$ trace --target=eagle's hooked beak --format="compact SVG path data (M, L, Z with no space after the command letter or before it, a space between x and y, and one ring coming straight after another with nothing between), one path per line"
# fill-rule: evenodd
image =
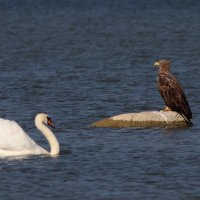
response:
M160 62L158 61L157 60L154 64L154 67L159 67L160 66Z

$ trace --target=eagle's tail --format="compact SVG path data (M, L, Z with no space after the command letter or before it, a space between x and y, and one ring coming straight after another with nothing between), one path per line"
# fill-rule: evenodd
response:
M184 119L188 126L191 126L192 124L191 119L185 116L184 114L180 113L181 115Z

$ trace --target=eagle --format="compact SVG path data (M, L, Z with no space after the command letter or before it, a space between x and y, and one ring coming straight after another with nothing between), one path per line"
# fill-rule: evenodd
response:
M191 123L192 115L192 113L190 107L183 89L181 85L174 75L170 73L170 69L171 65L170 61L166 60L159 60L154 63L154 66L159 68L159 72L157 78L157 84L159 92L165 103L167 107L164 109L165 111L169 110L174 111L178 113L184 118L186 122Z

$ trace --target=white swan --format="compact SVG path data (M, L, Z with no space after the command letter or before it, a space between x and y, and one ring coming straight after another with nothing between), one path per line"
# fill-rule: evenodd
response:
M0 118L0 157L13 156L35 155L47 154L52 156L60 154L59 153L59 144L56 138L53 133L45 124L47 124L52 127L54 128L54 126L50 118L47 114L41 113L36 115L35 120L35 124L38 130L40 130L44 135L48 141L50 146L50 152L47 151L35 143L23 130L16 122Z

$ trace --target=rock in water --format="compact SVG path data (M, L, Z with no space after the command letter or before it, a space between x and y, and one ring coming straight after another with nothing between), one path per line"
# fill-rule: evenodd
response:
M108 118L98 121L92 124L93 127L103 127L114 128L133 127L183 127L188 126L188 125L185 120L181 115L176 112L172 111L146 111L147 112L121 114Z

